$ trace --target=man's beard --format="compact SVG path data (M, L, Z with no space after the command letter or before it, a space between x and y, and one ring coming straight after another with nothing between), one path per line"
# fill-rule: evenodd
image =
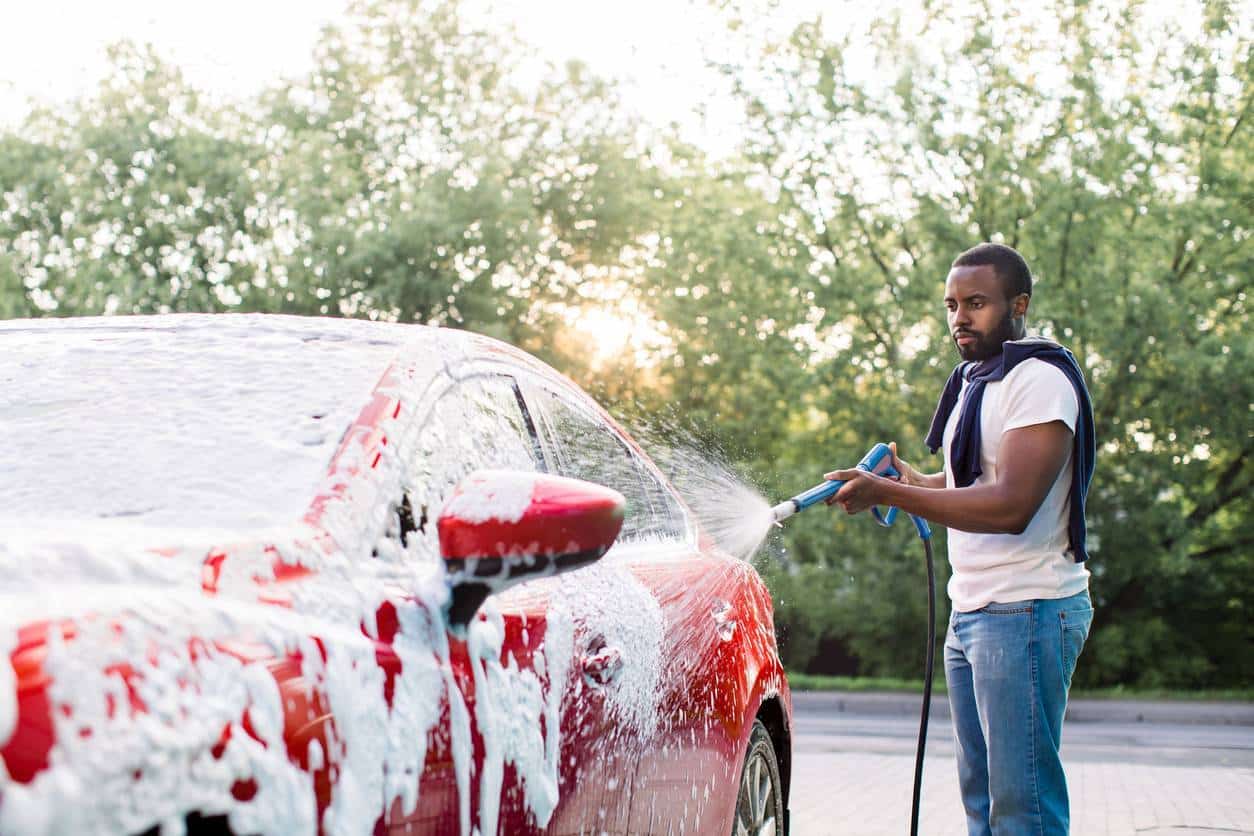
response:
M1014 318L1012 312L1008 310L1006 316L991 332L984 334L968 330L962 332L976 337L974 342L965 346L955 343L961 357L966 361L981 362L992 358L1002 353L1004 342L1015 339Z

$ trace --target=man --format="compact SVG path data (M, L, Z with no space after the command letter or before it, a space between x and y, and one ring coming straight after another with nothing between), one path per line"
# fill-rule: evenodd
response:
M875 505L894 506L948 527L952 611L945 643L945 670L955 730L960 784L970 835L1067 834L1069 827L1068 795L1059 752L1062 723L1072 674L1092 621L1085 547L1084 504L1095 458L1092 412L1082 374L1070 352L1047 340L1025 338L1025 323L1033 285L1028 265L1013 248L986 242L958 255L946 280L944 299L950 333L964 362L953 371L937 410L927 445L944 449L944 471L925 475L894 455L899 482L853 469L828 473L825 478L848 481L831 501L853 514Z

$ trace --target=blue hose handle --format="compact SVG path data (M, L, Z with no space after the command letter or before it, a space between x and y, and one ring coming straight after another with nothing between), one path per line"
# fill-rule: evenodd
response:
M887 444L881 442L873 446L858 464L857 468L873 474L889 477L897 477L901 474L892 466L892 453ZM828 480L794 497L793 501L798 511L803 510L820 501L824 501L835 495L843 485L844 481ZM878 507L872 507L871 511L876 522L883 526L888 527L894 523L898 512L897 507L890 507L885 515L881 513ZM930 539L931 531L926 520L917 516L909 515L920 538L924 540Z

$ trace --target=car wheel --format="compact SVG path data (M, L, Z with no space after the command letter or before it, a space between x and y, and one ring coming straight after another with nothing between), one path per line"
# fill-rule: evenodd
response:
M768 732L761 721L755 720L742 770L737 800L732 836L775 836L783 833L783 809L782 786L776 754Z

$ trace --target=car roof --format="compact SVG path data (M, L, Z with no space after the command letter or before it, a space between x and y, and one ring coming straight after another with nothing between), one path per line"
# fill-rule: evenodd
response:
M276 527L302 516L345 430L355 420L399 350L435 329L372 322L261 315L171 315L11 321L0 323L0 469L6 478L6 501L0 511L6 532L160 529L182 541L193 531L243 532Z
M54 332L88 334L139 332L163 332L174 336L210 333L222 335L264 332L279 333L300 333L331 338L402 341L406 333L416 326L387 322L329 317L309 317L278 314L248 313L194 314L171 313L167 314L67 317L49 317L30 319L0 320L0 335L24 333L33 334Z

